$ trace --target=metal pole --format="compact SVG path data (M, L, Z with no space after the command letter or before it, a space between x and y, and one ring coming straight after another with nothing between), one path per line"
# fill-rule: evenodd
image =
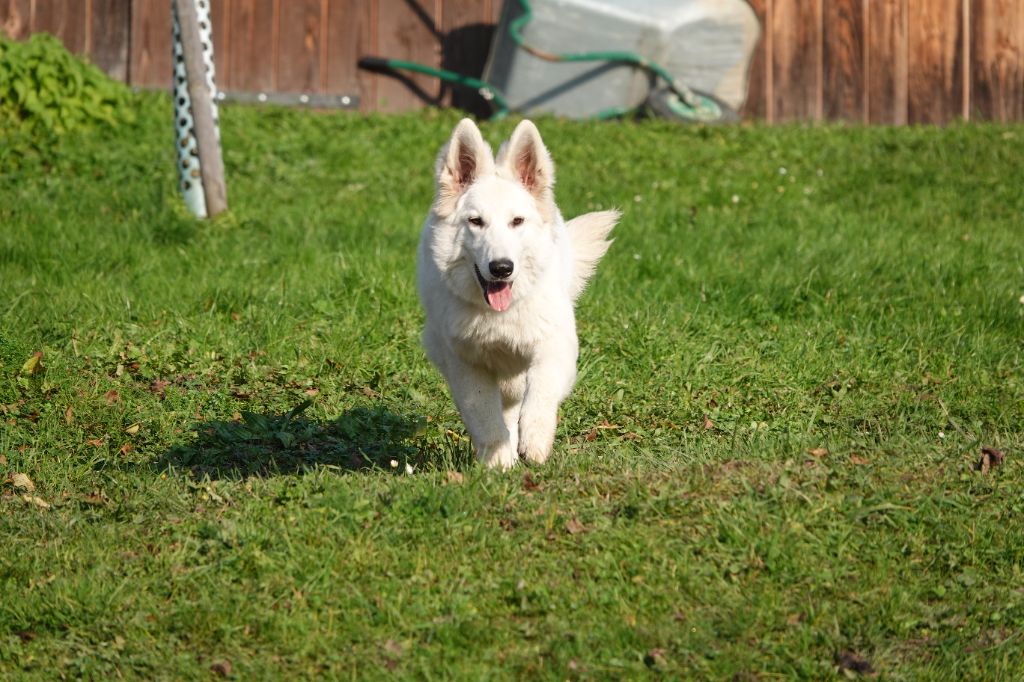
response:
M227 208L226 187L216 117L215 90L212 78L213 63L211 42L209 36L209 18L206 0L172 0L172 12L180 43L175 45L176 64L179 57L184 66L185 84L181 83L181 68L176 71L176 107L179 111L176 122L178 128L179 170L182 174L182 187L189 205L197 215L215 216ZM195 182L197 171L201 181L202 197L193 196L190 203L189 190ZM194 146L190 149L188 130L182 135L182 128L187 128L189 117L194 131ZM200 28L200 13L205 23L205 43ZM179 113L185 108L182 104L189 105L191 117ZM196 154L198 165L188 158L193 150ZM197 9L197 2L202 3L203 13Z

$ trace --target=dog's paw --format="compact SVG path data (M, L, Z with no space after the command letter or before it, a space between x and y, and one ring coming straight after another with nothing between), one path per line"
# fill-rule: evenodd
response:
M518 456L515 448L509 442L502 442L491 445L478 448L477 453L478 459L488 468L506 471L514 467L518 461Z
M532 463L543 464L550 456L553 446L557 418L554 414L534 412L531 416L524 415L520 423L518 449L519 455Z
M521 433L518 451L520 456L533 463L538 464L542 464L546 462L552 452L553 442L553 432L549 436L546 430L544 431L536 431Z
M552 452L550 447L546 449L538 447L521 447L519 454L528 461L535 464L542 464L546 462Z

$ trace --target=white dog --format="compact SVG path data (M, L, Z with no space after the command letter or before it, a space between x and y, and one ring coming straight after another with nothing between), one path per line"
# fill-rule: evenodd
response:
M471 437L478 458L488 466L507 469L515 465L520 455L537 464L548 460L553 444L559 406L575 383L578 348L573 305L611 242L605 239L619 217L618 211L591 212L565 223L553 199L553 164L536 127L529 121L521 122L495 158L472 121L463 119L436 161L436 197L422 231L418 252L418 290L427 317L423 340L427 355L444 376Z

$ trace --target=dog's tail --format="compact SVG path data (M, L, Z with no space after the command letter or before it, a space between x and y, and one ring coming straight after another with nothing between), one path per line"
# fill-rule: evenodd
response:
M570 287L570 294L574 302L583 291L594 272L599 261L611 245L611 240L605 239L617 222L621 214L617 209L584 214L572 219L566 223L572 247L574 262L574 272Z

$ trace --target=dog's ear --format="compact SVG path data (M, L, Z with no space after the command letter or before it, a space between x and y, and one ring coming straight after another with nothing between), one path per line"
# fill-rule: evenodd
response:
M534 196L543 211L553 207L554 166L550 156L535 125L530 120L523 120L514 130L508 142L501 147L497 161L499 172L519 182Z
M460 121L453 131L451 139L441 150L436 163L437 195L434 210L441 218L448 217L454 211L457 200L479 176L494 172L494 161L490 147L485 143L479 130L472 120L467 118Z

